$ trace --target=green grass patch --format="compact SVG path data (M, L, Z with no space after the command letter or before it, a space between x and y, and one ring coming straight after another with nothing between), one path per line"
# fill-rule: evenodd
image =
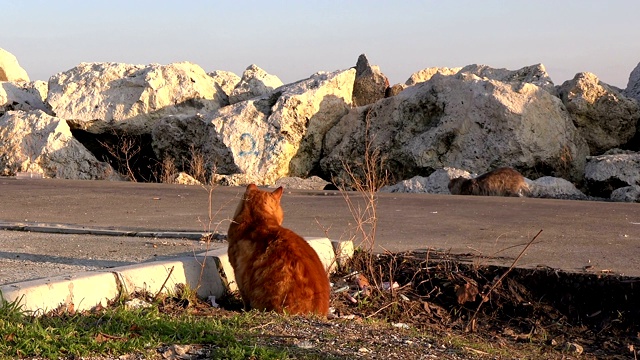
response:
M157 348L167 344L203 344L212 350L212 358L229 359L284 359L289 357L285 350L254 346L243 339L249 335L245 326L251 319L251 314L241 314L225 318L202 317L186 314L174 315L160 313L157 307L135 310L128 310L120 307L82 314L34 317L22 313L16 303L10 304L5 302L0 309L0 358L39 357L53 359L93 355L112 356L133 353L155 352Z

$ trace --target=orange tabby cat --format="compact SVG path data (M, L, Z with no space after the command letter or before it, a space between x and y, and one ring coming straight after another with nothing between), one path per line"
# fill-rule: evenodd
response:
M283 191L282 186L272 192L261 191L252 183L247 188L229 227L228 236L228 253L230 262L234 270L237 284L246 306L261 310L292 313L313 313L326 316L329 309L329 296L330 288L327 274L317 254L304 239L292 231L281 226L283 219L283 212L280 202Z

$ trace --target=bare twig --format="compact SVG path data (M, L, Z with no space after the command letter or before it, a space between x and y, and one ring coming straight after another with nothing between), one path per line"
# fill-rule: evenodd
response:
M347 161L342 162L346 174L351 187L358 195L361 201L355 201L350 196L343 181L332 181L337 184L342 183L339 187L340 193L345 201L354 220L354 228L351 239L360 238L360 246L366 253L367 270L370 279L379 290L381 281L376 276L373 261L373 256L378 220L378 214L377 210L378 200L377 191L388 182L388 173L383 170L385 160L379 148L374 147L375 134L370 131L371 123L371 109L365 114L364 146L363 162L354 168Z
M270 322L257 326L249 328L249 331L253 331L259 329L261 329L270 325L274 324L274 321L270 321Z
M375 316L383 310L393 305L399 303L396 301L389 303L386 305L382 307L373 313L365 317L368 318Z
M213 207L213 198L214 190L218 187L212 183L202 186L208 192L208 216L205 223L202 219L198 218L198 220L203 227L203 231L209 234L206 238L206 246L205 250L207 253L210 249L212 236L215 231L216 233L224 221L231 221L231 219L224 219L214 224L214 220L217 219L221 211L230 203L236 199L231 199L217 208L215 213ZM201 285L204 274L207 259L206 255L200 264L201 267L197 285L195 289L197 291ZM215 165L212 170L212 174L215 174L216 168Z
M488 298L495 289L502 281L515 267L517 263L527 250L535 241L542 232L542 228L526 245L519 254L514 260L511 265L500 277L483 296L484 297ZM475 323L476 317L482 306L485 301L481 301L469 321L467 328L471 327Z
M160 288L154 297L154 301L157 300L158 297L162 292L171 276L173 271L174 271L174 266L172 266L168 274L168 275Z

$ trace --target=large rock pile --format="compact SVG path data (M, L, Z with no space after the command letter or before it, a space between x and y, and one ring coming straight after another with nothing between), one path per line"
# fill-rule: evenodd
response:
M155 120L170 115L192 115L198 112L206 112L215 110L225 105L223 95L213 78L197 65L186 62L167 65L152 64L147 66L116 63L82 63L72 69L50 77L47 101L54 113L59 117L73 122L83 129L97 134L105 132L116 126L120 129L135 133L149 132Z
M29 82L29 77L26 71L19 65L18 61L15 56L4 49L0 48L0 81L23 82Z
M412 179L386 191L421 191L448 193L444 185L452 172L483 173L501 166L512 166L528 178L540 180L538 196L582 198L574 184L590 196L612 196L632 202L639 180L622 176L632 170L612 170L638 167L635 151L640 150L639 126L640 66L632 72L627 89L621 90L603 83L592 73L580 73L556 88L541 63L516 70L498 69L483 65L470 65L460 68L426 68L415 73L404 83L391 86L379 67L372 65L363 53L354 68L316 74L288 85L253 64L240 76L223 70L208 72L193 63L137 65L114 63L83 63L44 82L31 82L12 55L0 50L0 144L3 175L12 175L20 171L36 171L51 177L89 179L112 178L117 170L134 180L131 170L150 169L137 180L159 180L165 167L189 173L205 171L209 178L227 184L247 183L272 184L284 177L308 178L315 175L348 187L369 166L399 180ZM612 154L611 148L623 149Z
M473 66L470 73L463 69L455 75L445 76L437 74L426 81L407 88L399 94L366 107L355 108L327 133L324 146L328 151L320 164L326 173L337 174L340 179L347 179L344 162L350 162L354 168L365 162L365 139L386 158L388 171L403 178L429 174L437 169L449 166L480 173L502 166L515 167L527 176L552 175L578 181L583 178L585 158L588 154L587 144L578 132L560 99L551 94L545 80L540 86L536 85L541 77L537 67L532 67L536 72L520 70L511 73L482 71ZM497 78L479 77L476 73Z
M628 142L636 134L636 125L640 116L640 107L637 101L624 95L615 89L602 82L592 73L579 73L571 80L565 82L558 89L559 94L580 133L586 140L590 150L590 155L600 155L608 150L622 145Z
M66 122L62 119L50 116L39 110L31 111L9 111L0 118L0 175L14 175L20 171L40 173L47 177L74 179L113 179L118 178L117 173L107 164L98 160L72 136L70 129Z

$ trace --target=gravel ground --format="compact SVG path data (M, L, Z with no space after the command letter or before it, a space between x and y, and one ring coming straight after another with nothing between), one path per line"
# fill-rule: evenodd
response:
M206 242L184 239L164 239L141 237L126 237L43 233L19 231L0 231L0 285L77 272L117 267L179 256L187 256L192 254L207 251L207 246ZM225 244L219 243L209 243L209 249L219 248Z

